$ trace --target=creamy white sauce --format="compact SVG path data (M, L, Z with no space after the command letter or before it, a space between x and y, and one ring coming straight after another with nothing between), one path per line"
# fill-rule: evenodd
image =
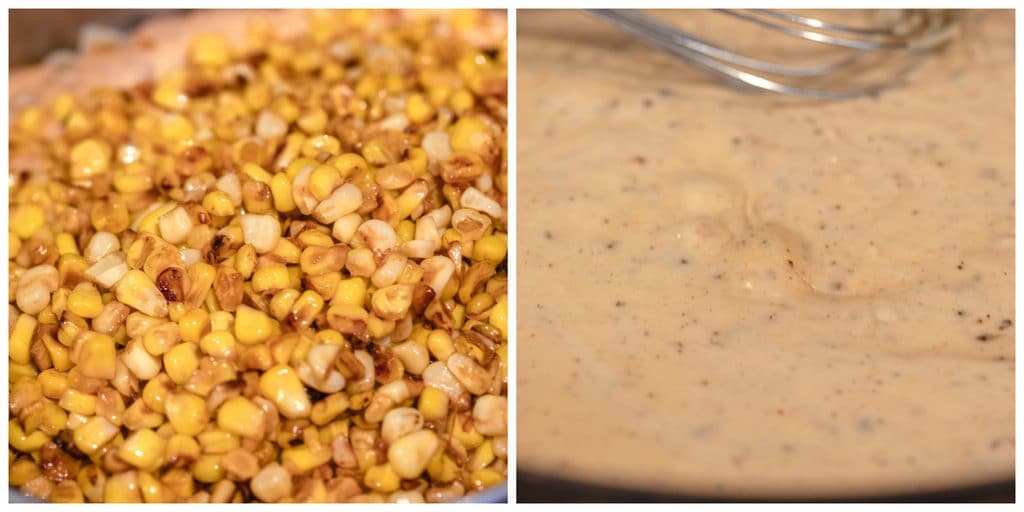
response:
M915 74L907 85L873 98L827 104L727 89L581 13L530 12L519 18L518 149L518 466L523 471L602 484L683 493L730 495L854 495L922 491L1012 479L1014 464L1014 129L1013 14L969 13L962 35ZM719 16L685 13L671 15L681 23L699 23L713 33Z

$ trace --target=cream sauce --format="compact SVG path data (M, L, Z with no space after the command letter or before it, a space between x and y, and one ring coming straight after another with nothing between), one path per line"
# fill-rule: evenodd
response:
M636 489L734 496L832 496L924 491L1012 479L1014 464L1014 124L1013 13L969 13L961 36L911 77L909 84L876 97L829 104L737 91L721 86L582 13L520 12L518 48L518 398L518 464L521 471ZM721 15L692 13L670 14L680 23L726 33Z

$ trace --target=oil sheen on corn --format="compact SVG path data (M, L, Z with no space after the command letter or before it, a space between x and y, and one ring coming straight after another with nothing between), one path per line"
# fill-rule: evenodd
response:
M836 496L929 491L1012 479L1014 464L1014 301L1013 14L969 13L962 38L926 64L905 87L858 101L823 103L731 91L579 13L524 13L519 20L518 464L521 471L619 487L719 496ZM676 20L712 29L722 18L689 12Z

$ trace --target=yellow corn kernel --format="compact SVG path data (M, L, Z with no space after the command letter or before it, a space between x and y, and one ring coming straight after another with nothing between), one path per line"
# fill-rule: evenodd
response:
M489 235L481 237L474 245L473 250L473 259L487 261L497 266L504 259L507 251L507 241L505 237L501 235Z
M389 493L398 490L401 480L389 463L375 465L367 470L364 477L363 482L370 490L383 493Z
M459 468L452 458L445 454L445 450L437 450L434 456L428 464L427 468L427 472L433 481L443 483L452 482L458 476Z
M10 228L15 235L22 239L26 239L30 238L38 232L44 226L46 222L44 210L41 207L34 204L23 204L16 207L11 214L10 220Z
M15 236L13 232L9 232L8 242L9 252L8 250L9 259L13 259L19 252L22 244L20 239L16 236Z
M40 476L42 472L31 458L21 458L11 463L9 470L9 484L12 486L20 486Z
M200 434L209 422L209 415L206 405L206 401L200 397L186 391L179 391L168 395L164 406L168 420L178 434L185 436L195 436Z
M178 324L182 341L190 343L197 343L206 334L210 331L210 315L206 310L197 308L189 311L178 320Z
M296 119L296 124L309 135L315 135L324 131L327 125L328 119L326 111L321 108L317 108L303 113Z
M26 314L20 314L17 319L9 340L9 358L19 364L28 364L30 360L30 347L38 323L36 319L30 315Z
M196 480L203 483L214 483L225 478L225 471L220 463L221 455L201 455L193 466L193 475Z
M471 473L468 477L469 488L474 489L483 489L497 484L505 480L505 477L492 468L483 468L471 472Z
M168 376L160 374L146 382L142 392L143 403L151 410L161 414L165 414L165 402L171 391L171 387Z
M310 419L315 425L320 426L328 424L347 409L349 404L348 397L343 393L336 393L328 396L313 406Z
M224 311L215 311L210 316L210 322L211 330L231 330L235 322L235 318L228 312Z
M270 314L279 321L283 321L291 312L293 306L300 296L300 291L292 289L283 289L276 293L271 300L269 308Z
M148 328L144 333L142 339L143 346L148 353L154 356L161 356L182 340L182 331L178 324L168 322ZM180 322L188 313L178 318Z
M104 418L96 416L89 419L82 425L74 430L73 436L75 444L79 450L87 455L95 453L103 446L117 435L118 431L118 427L112 424Z
M77 340L77 367L83 376L107 380L114 379L117 353L114 340L109 336L94 332L88 332Z
M103 311L104 304L98 289L92 283L86 282L82 282L75 287L68 296L66 306L71 312L81 317L90 319L95 318Z
M164 474L161 478L161 482L167 489L171 493L176 497L180 499L185 499L191 496L194 492L194 481L191 474L187 471L183 469L171 469Z
M463 417L456 415L452 417L451 433L452 438L460 442L465 447L470 450L478 448L484 441L484 436L477 431L473 424L467 432L464 428L466 422Z
M269 172L262 167L254 163L248 162L241 166L241 172L256 181L270 185L272 181L273 177L270 172Z
M273 333L274 329L273 320L263 312L241 304L236 311L236 317L234 327L235 336L238 342L249 345L266 341Z
M223 37L213 34L199 34L190 41L188 49L188 58L191 63L202 66L221 67L225 66L230 62L231 56L227 41Z
M412 241L415 237L415 225L412 221L405 219L400 222L395 230L399 240L402 242Z
M431 354L439 361L447 361L448 357L455 351L454 343L451 337L446 331L439 329L434 329L427 338L427 347Z
M335 243L331 235L320 231L308 230L299 235L298 240L299 242L308 247L312 246L317 247L330 247Z
M345 177L361 172L363 172L369 169L369 165L365 159L360 155L355 153L346 153L333 158L330 163L338 170L340 176Z
M50 440L48 436L40 431L36 431L31 434L26 434L16 419L9 420L9 442L10 446L19 451L28 453L40 450Z
M108 143L100 139L90 138L77 143L71 150L69 154L69 173L72 180L89 180L107 172L113 155L112 149Z
M160 503L165 501L165 495L163 491L163 486L160 481L149 472L139 472L137 477L139 490L143 500L146 503Z
M320 165L313 170L308 179L307 188L317 201L322 201L329 197L333 191L343 183L343 179L335 168L327 165Z
M252 276L255 266L257 258L257 254L253 245L245 244L238 251L235 255L235 268L247 281Z
M63 394L68 388L68 378L66 374L56 369L49 369L42 372L38 375L38 379L43 395L54 400L60 400Z
M354 277L342 280L338 285L337 289L331 301L332 305L340 304L361 307L365 304L367 295L367 279L360 277Z
M442 420L448 416L449 400L445 393L433 387L425 387L418 398L417 406L424 419L428 421Z
M206 194L202 201L202 206L211 214L217 216L231 216L235 214L235 207L231 198L227 193L219 190L215 190Z
M286 173L278 173L273 176L269 183L274 203L274 208L278 211L283 213L293 211L296 207L292 191L291 181Z
M341 148L340 141L335 137L325 134L310 136L303 144L301 150L302 155L309 158L316 158L324 154L331 155L335 155L339 153Z
M283 265L269 265L254 272L252 278L252 287L254 292L259 293L270 291L282 290L288 287L290 280L287 268Z
M236 354L236 345L234 337L229 331L213 331L202 338L199 344L200 349L206 354L221 359L232 359Z
M434 108L422 94L416 93L409 96L406 103L406 115L411 122L418 124L428 122L435 114Z
M288 448L282 451L281 458L282 465L289 469L291 473L304 473L329 462L331 458L331 450L325 446L319 448L314 450L305 445L294 448Z
M163 355L164 368L169 378L175 383L179 385L184 385L192 376L199 367L199 361L196 352L196 345L192 343L182 343L175 346Z
M488 320L489 323L501 331L503 339L508 339L508 305L507 296L503 296L499 297L494 307L490 310Z
M74 236L69 233L59 233L55 238L55 243L59 254L63 255L66 254L72 254L76 255L80 254Z
M472 93L465 89L459 89L453 93L449 98L449 104L453 111L458 114L462 114L471 110L474 105L474 97Z
M204 453L211 454L221 454L226 453L239 447L241 443L239 437L229 432L217 429L203 431L196 437Z
M471 471L484 468L491 464L494 460L496 458L493 446L493 442L491 440L487 440L479 447L474 451L466 467Z
M157 82L152 94L152 100L158 105L169 110L183 110L188 104L188 97L185 93L185 88L187 84L187 77L185 71L176 71L166 75Z
M261 375L259 385L260 391L263 396L274 403L284 417L291 418L304 418L310 416L311 404L304 387L295 370L285 365L279 365L271 368Z
M50 437L58 435L66 426L68 417L67 413L54 402L44 401L41 406L31 415L25 419L25 429L31 432L38 430Z
M198 442L193 435L178 433L173 435L168 439L166 451L166 461L168 465L175 465L186 464L198 459L201 454L201 449ZM168 420L173 420L173 416L168 416ZM205 402L202 407L205 409ZM170 405L167 410L171 410Z
M170 115L163 119L161 125L161 134L165 141L176 147L183 148L188 147L191 143L195 135L195 129L192 123L185 117L181 115Z
M142 429L136 431L124 441L117 453L121 460L137 468L144 469L154 469L163 459L166 448L166 441L150 429Z
M248 399L243 397L232 397L224 402L217 411L217 424L221 429L240 436L254 438L262 437L264 431L262 410Z
M452 326L454 329L461 330L465 323L465 306L461 304L457 304L453 310L451 314L452 318Z
M91 416L95 414L96 402L96 396L82 392L68 386L61 396L59 401L59 405L68 412L75 413L85 416Z

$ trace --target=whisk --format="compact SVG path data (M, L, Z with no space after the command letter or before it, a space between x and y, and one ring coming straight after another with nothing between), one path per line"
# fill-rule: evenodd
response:
M826 61L808 64L779 63L735 52L697 37L640 11L615 9L590 11L626 32L730 84L784 94L829 100L845 99L874 94L899 83L923 62L929 53L951 39L959 27L961 14L953 10L907 10L879 11L886 19L871 26L856 26L830 22L785 11L761 9L717 9L719 13L784 35L833 48L838 55L830 55ZM857 83L867 76L873 76L867 83ZM868 60L876 69L864 67Z

